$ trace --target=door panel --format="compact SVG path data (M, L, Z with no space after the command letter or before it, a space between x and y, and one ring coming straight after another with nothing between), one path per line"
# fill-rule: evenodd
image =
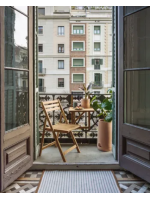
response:
M143 7L128 9L128 7L119 7L118 18L118 28L119 32L118 34L119 38L118 42L118 56L119 64L118 62L119 78L119 144L119 162L122 167L128 170L149 182L150 182L150 102L150 62L149 58L150 40L150 30L148 22L150 15L150 7Z
M33 7L26 7L26 6L19 10L13 7L0 7L0 26L1 53L0 57L1 77L1 122L1 128L0 132L1 140L1 154L0 189L1 191L7 187L11 183L23 173L32 166L33 160L33 91ZM28 9L28 12L25 11Z

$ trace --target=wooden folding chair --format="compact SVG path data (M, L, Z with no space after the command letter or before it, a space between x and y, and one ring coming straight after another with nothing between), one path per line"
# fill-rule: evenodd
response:
M46 101L42 102L42 107L44 111L46 118L45 116L45 120L43 130L41 145L40 150L40 154L39 154L41 157L42 150L50 146L54 145L58 147L59 151L64 162L66 162L65 155L71 151L76 148L78 153L80 153L80 150L76 140L72 132L74 130L80 127L80 125L74 124L69 124L66 117L61 105L60 101L59 100L56 100L52 101ZM74 146L73 146L65 151L63 152L60 144L58 139L59 135L59 133L66 133L70 134L73 141ZM59 123L55 125L52 125L52 124L49 117L48 112L54 111L56 110L60 110L61 114L65 121L65 123ZM53 133L53 138L54 136L55 141L48 144L44 146L43 147L45 130L50 131ZM46 126L46 124L48 121L49 127ZM56 134L57 131L57 136Z

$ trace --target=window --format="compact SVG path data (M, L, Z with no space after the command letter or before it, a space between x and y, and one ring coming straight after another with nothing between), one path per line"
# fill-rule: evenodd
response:
M73 51L83 51L84 49L84 43L82 42L73 42Z
M73 59L73 67L83 67L84 65L84 60L82 59Z
M64 44L58 44L58 53L64 53Z
M94 51L100 51L100 42L94 42Z
M43 52L43 44L39 44L38 46L39 52Z
M38 34L43 34L43 26L38 26Z
M38 8L38 14L41 15L45 15L45 8Z
M58 35L64 35L64 26L58 26Z
M83 83L84 81L84 75L82 74L73 74L73 82Z
M96 85L101 86L102 84L102 74L98 73L95 73L94 76L94 81Z
M38 61L39 73L42 73L43 64L42 60L40 60Z
M94 34L100 34L100 26L94 26Z
M58 78L58 87L64 87L64 78Z
M77 25L79 26L73 25L73 34L84 34L84 26L82 25L83 26Z
M58 69L64 69L64 60L58 60Z

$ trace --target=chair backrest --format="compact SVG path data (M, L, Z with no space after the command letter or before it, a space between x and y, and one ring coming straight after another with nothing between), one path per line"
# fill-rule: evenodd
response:
M64 118L66 123L68 123L67 120L67 119L61 105L59 100L55 100L51 101L45 101L41 102L42 106L46 116L46 118L52 130L53 128L53 127L48 114L49 112L57 110L60 110L61 114Z
M60 104L59 100L54 100L52 101L46 101L42 102L43 107L46 112L47 112L58 110L62 110L60 108Z

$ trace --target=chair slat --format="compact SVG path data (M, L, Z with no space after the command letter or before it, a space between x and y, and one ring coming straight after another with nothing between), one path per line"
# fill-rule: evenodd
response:
M58 103L58 100L55 100L51 101L47 101L41 102L45 105L47 104Z
M59 104L53 104L49 105L45 105L44 107L47 109L48 108L55 107L59 107Z
M55 110L60 110L60 107L56 107L54 108L46 109L46 113L47 112Z

